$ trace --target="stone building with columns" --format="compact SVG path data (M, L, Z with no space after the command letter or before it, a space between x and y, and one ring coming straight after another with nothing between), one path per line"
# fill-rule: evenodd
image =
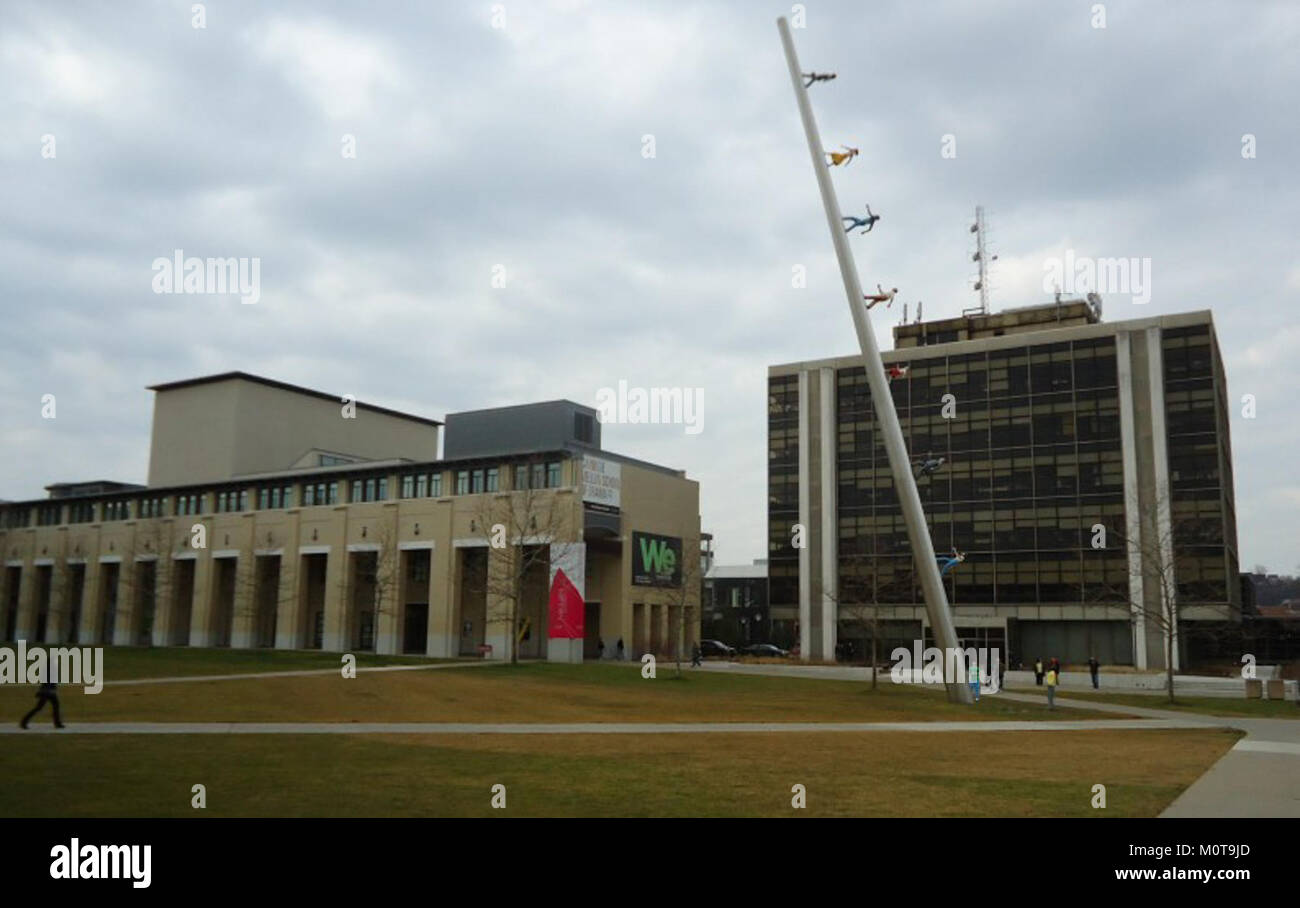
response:
M648 651L667 656L699 639L698 590L682 582L680 565L699 554L699 486L682 472L602 450L596 411L565 400L452 414L442 422L239 372L153 386L155 404L147 483L53 483L42 500L0 502L0 632L5 640L89 645L222 646L508 658L515 647L520 657L572 661L613 653L620 639L630 659ZM556 607L569 610L558 625Z

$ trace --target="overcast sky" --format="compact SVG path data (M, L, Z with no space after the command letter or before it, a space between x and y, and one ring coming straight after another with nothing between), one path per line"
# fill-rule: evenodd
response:
M770 364L857 352L774 21L789 2L517 2L491 3L207 3L202 29L189 2L67 4L6 2L0 20L0 498L35 499L49 482L102 479L145 480L152 398L145 385L235 368L435 418L463 409L565 397L594 406L599 388L629 386L703 388L703 432L688 434L681 425L605 425L605 448L683 469L700 482L702 519L724 564L764 557L766 370ZM1151 302L1106 294L1107 321L1211 308L1228 369L1242 566L1293 572L1300 561L1300 475L1297 471L1300 322L1299 161L1300 7L1293 3L1106 2L1104 29L1091 2L810 2L794 36L804 67L839 74L811 91L825 144L860 146L861 157L834 175L843 208L884 214L870 236L853 239L863 285L898 286L900 301L924 300L926 317L953 316L972 304L969 225L976 204L986 205L995 249L994 308L1043 302L1044 260L1057 255L1151 259ZM196 257L259 257L261 296L154 294L152 262L179 249ZM883 349L899 305L871 313ZM56 419L40 418L44 394L56 395ZM1240 398L1256 395L1257 418L1242 418ZM792 288L793 266L807 267L807 287ZM1255 136L1256 157L1242 157L1244 135ZM956 157L942 156L944 135L955 136Z

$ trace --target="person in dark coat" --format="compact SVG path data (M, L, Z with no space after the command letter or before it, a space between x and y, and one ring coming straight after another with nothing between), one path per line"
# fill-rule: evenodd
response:
M59 700L57 690L58 684L51 682L42 682L38 688L36 705L24 716L20 723L20 728L27 729L29 721L48 703L52 704L54 727L63 728L64 724L61 720Z
M1099 689L1099 662L1094 655L1089 658L1088 663L1093 689Z
M1034 672L1037 686L1042 686L1045 672L1041 656L1036 658L1034 665Z

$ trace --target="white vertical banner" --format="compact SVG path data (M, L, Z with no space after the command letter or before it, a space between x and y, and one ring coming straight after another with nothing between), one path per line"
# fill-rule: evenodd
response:
M586 547L585 543L577 542L575 543L551 543L549 556L550 562L549 583L553 586L558 569L562 570L585 601Z

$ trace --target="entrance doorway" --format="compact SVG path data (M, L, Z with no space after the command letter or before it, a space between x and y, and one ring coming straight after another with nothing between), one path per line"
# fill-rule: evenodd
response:
M600 645L601 640L600 615L601 607L599 602L585 602L583 660L595 660L600 658ZM614 641L604 641L606 650L611 658L616 658L616 646Z
M86 568L84 564L73 564L68 566L68 578L65 601L67 602L69 619L67 625L63 630L63 636L66 643L75 644L79 641Z
M406 603L405 611L402 652L408 654L424 654L427 646L428 616L428 603Z

